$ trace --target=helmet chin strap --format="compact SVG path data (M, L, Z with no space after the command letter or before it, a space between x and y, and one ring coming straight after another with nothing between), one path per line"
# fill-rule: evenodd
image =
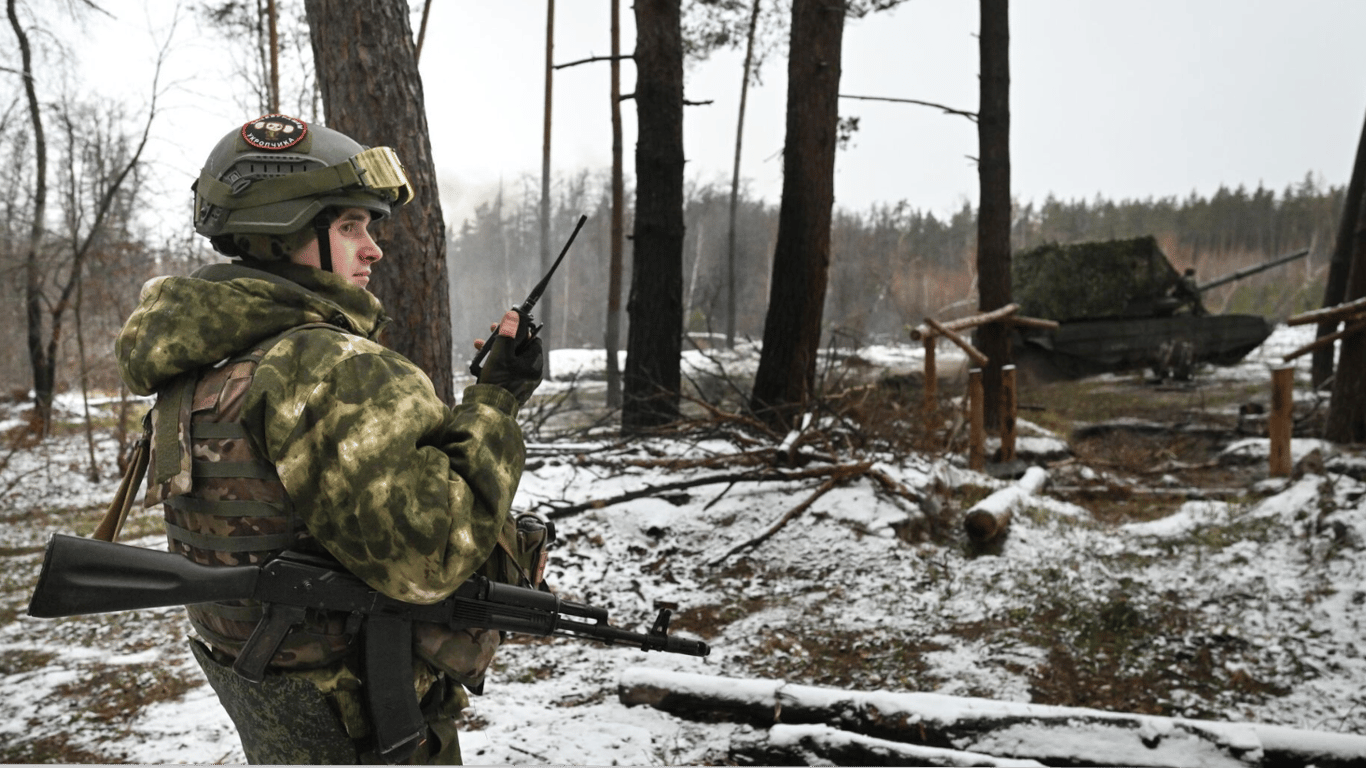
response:
M327 272L333 271L330 239L329 235L331 221L326 214L320 213L313 219L313 226L317 239L318 244L320 269Z

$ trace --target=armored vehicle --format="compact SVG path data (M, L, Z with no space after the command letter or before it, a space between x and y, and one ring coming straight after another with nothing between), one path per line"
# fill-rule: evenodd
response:
M1308 250L1273 259L1200 284L1191 269L1179 274L1151 236L1132 239L1070 244L1046 244L1012 258L1013 295L1021 315L1058 321L1057 331L1019 327L1014 354L1023 368L1051 376L1078 377L1100 373L1152 368L1159 378L1189 378L1196 364L1235 365L1270 335L1273 325L1261 316L1245 314L1209 315L1200 297L1208 290L1305 256Z

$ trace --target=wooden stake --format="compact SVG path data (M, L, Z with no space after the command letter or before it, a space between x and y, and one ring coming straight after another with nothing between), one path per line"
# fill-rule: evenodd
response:
M984 395L981 368L971 368L968 375L968 401L970 426L969 439L969 468L980 471L985 467Z
M927 432L932 432L939 426L934 422L937 412L937 374L935 353L937 340L934 336L924 338L924 415Z
M1272 386L1271 409L1268 421L1268 430L1270 438L1270 456L1269 475L1279 477L1289 476L1292 471L1292 458L1290 445L1293 423L1293 379L1294 369L1291 365L1272 369Z
M1001 372L1002 378L1002 392L1000 438L1000 462L1012 462L1016 457L1016 423L1017 409L1016 366L1012 365L1002 366Z

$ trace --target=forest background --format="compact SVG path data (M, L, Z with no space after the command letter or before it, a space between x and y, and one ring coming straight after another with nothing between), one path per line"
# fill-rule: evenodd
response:
M1011 248L1018 253L1042 244L1154 235L1176 268L1194 267L1202 283L1251 264L1306 247L1310 257L1212 291L1206 302L1214 312L1254 312L1278 320L1319 305L1344 189L1307 176L1285 190L1220 188L1214 194L1113 201L1108 199L1015 201ZM976 208L968 203L948 218L901 203L856 210L837 209L832 230L830 286L826 301L827 343L844 346L908 341L905 330L927 315L947 319L972 313L975 303ZM538 278L538 265L516 255L536 252L539 242L539 180L524 177L461 224L451 227L447 251L451 271L452 327L476 329L519 299ZM112 227L110 242L92 254L81 323L88 359L81 366L76 332L64 337L57 391L71 391L84 371L91 388L113 393L120 387L112 357L112 342L144 281L158 274L185 273L220 257L193 241L153 243L140 236L130 217L125 227ZM586 171L554 181L554 238L562 242L579 212L590 216L554 286L567 318L549 333L552 347L601 348L606 314L609 200L605 170ZM719 332L723 310L728 203L728 188L694 183L685 189L685 318L691 334ZM762 331L778 212L777 204L742 197L737 224L739 336L757 339ZM23 287L18 280L0 282L0 346L17 351L24 346ZM31 371L23 355L0 356L0 383L8 394L30 389ZM14 275L13 253L0 249L0 268ZM16 217L6 216L0 227L11 227Z
M82 93L78 84L67 82L59 93L43 95L49 103L54 197L48 208L65 230L51 232L49 270L42 275L48 311L63 303L74 306L74 316L58 336L57 392L77 388L81 379L93 389L116 390L111 341L145 280L157 274L182 273L218 258L185 228L170 237L150 231L136 212L146 205L146 167L129 163L139 151L136 110ZM1214 292L1206 301L1216 311L1252 311L1278 319L1317 305L1344 191L1310 174L1282 190L1221 187L1212 194L1113 200L1107 198L1015 200L1011 248L1017 253L1039 244L1154 234L1176 267L1194 266L1202 280L1302 247L1313 250L1308 259ZM904 340L904 329L927 315L946 318L971 312L975 292L976 208L965 200L954 213L933 212L902 202L836 209L831 246L830 286L826 298L824 342L845 346ZM465 336L520 299L539 276L539 264L525 257L539 247L539 179L527 175L507 182L495 201L481 205L464 222L448 222L447 259L458 360ZM606 319L609 199L606 168L557 175L551 182L553 241L562 242L578 213L591 216L552 292L565 317L548 330L551 347L601 347ZM719 330L724 288L728 189L692 179L685 190L685 329L695 334ZM768 296L779 205L742 190L737 224L739 336L759 338ZM32 220L27 194L5 200L0 227L0 267L17 276L24 222ZM32 189L31 137L13 130L0 139L7 188ZM25 325L22 280L1 283L4 348L22 350ZM0 359L0 387L18 400L32 379L27 361L17 354ZM123 166L132 170L96 225L91 222L95 200ZM291 84L286 100L301 108L315 95L307 81ZM71 254L84 247L84 280L67 283ZM5 103L7 120L22 123L22 98ZM287 37L282 44L286 56L305 53L307 44Z

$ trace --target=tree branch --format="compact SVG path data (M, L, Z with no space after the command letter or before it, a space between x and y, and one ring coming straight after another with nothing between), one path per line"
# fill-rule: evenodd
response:
M960 115L974 122L978 120L978 113L956 109L937 103L911 99L840 94L840 98L874 101L882 101L898 103L906 103L937 108L948 114Z
M606 499L598 499L580 503L557 507L542 501L541 506L553 507L545 515L550 519L556 519L637 499L661 495L673 491L721 483L754 482L766 481L783 482L838 475L842 478L865 473L871 465L865 463L856 465L845 465L794 472L753 470L713 475L643 488Z
M553 66L553 69L557 70L589 63L601 61L608 61L633 60L635 54L624 54L616 56L592 56L588 58L582 59Z

